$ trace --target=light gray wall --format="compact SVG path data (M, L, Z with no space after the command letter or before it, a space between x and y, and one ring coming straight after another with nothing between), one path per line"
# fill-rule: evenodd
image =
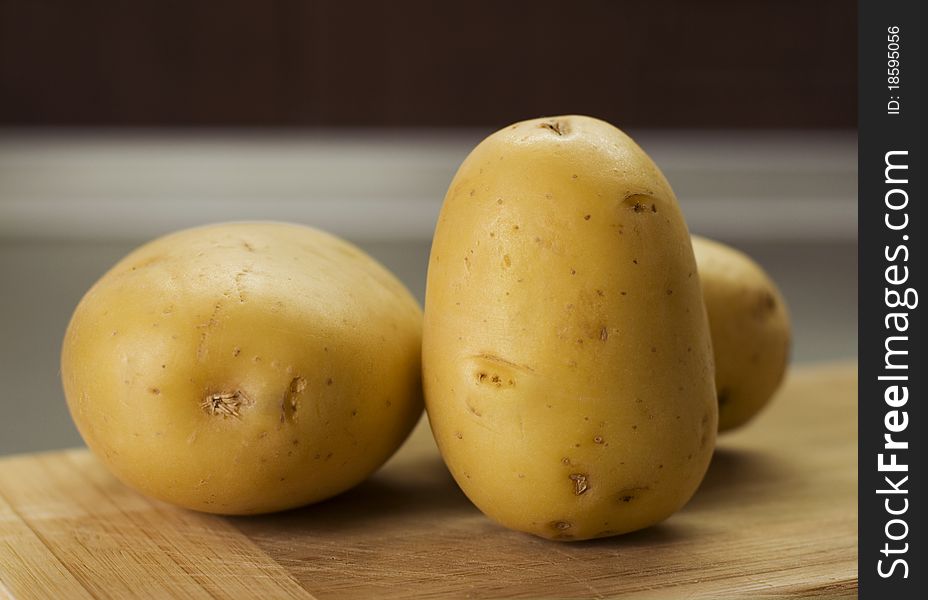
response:
M313 224L352 239L390 268L422 299L430 236L445 191L456 167L484 132L414 134L354 132L272 136L266 134L32 133L0 131L0 385L0 454L80 445L65 407L59 381L58 354L66 322L83 292L113 263L138 244L164 232L201 223L238 219L279 219ZM856 137L852 134L736 134L642 132L635 136L662 168L675 189L692 230L733 243L752 254L776 278L789 302L795 325L794 360L809 361L856 356Z

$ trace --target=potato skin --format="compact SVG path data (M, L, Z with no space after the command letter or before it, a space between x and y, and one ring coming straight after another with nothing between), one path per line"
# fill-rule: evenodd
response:
M284 223L227 223L182 231L145 244L121 260L88 291L73 315L64 340L60 370L70 412L88 446L120 480L143 493L190 509L223 514L247 514L281 510L322 500L354 486L378 468L403 441L422 412L420 370L421 311L416 301L394 276L355 246L316 229Z
M638 530L663 520L687 502L702 480L714 447L717 419L712 359L707 322L688 232L671 188L649 157L626 135L609 124L589 117L563 116L520 122L493 134L476 147L460 167L447 193L434 236L428 274L423 344L423 374L427 411L436 441L455 480L479 509L505 526L554 540L581 540Z
M744 253L724 244L698 236L691 236L709 321L716 371L716 383L719 405L719 431L726 431L745 424L767 405L784 378L790 355L791 327L786 304L775 283L759 265Z

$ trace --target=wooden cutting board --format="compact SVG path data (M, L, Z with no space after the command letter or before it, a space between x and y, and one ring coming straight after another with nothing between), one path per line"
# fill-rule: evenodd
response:
M245 518L223 518L182 510L142 497L120 484L84 449L0 459L0 597L37 598L367 598L523 597L598 598L628 594L636 597L854 597L857 590L857 423L856 362L797 368L770 409L744 430L722 437L704 484L686 508L661 525L622 537L579 543L554 543L500 528L472 507L445 470L424 421L401 451L373 478L348 493L321 504L276 515Z

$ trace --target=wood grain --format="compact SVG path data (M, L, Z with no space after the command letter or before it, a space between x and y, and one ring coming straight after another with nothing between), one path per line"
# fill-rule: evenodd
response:
M120 485L85 449L0 459L0 595L15 598L351 598L539 597L600 598L630 595L637 597L854 597L857 590L856 363L797 368L770 409L745 429L722 437L703 486L685 509L657 527L617 538L570 544L550 542L499 528L480 514L459 491L442 464L424 421L401 451L373 478L342 496L311 507L263 517L225 518L184 511L143 497Z

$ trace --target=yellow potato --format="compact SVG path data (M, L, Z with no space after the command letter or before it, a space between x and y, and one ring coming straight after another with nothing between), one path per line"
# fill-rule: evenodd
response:
M709 320L716 370L716 383L719 407L719 431L729 430L747 422L766 405L782 381L788 364L791 334L790 323L785 301L774 283L761 267L745 254L726 245L693 235L692 240Z
M505 526L555 540L580 540L637 530L661 521L685 504L702 480L713 450L718 419L709 332L689 235L672 190L654 163L629 137L607 123L587 117L565 116L519 122L488 137L467 157L450 186L435 233L429 265L423 339L423 372L427 411L437 443L452 474L467 496L485 513Z
M356 485L380 466L403 441L422 411L420 368L421 313L417 302L394 276L359 249L331 235L307 227L276 223L229 223L187 230L152 241L123 258L88 291L73 315L63 345L61 373L71 415L91 450L125 483L149 495L182 506L213 513L246 514L286 509L325 499Z

